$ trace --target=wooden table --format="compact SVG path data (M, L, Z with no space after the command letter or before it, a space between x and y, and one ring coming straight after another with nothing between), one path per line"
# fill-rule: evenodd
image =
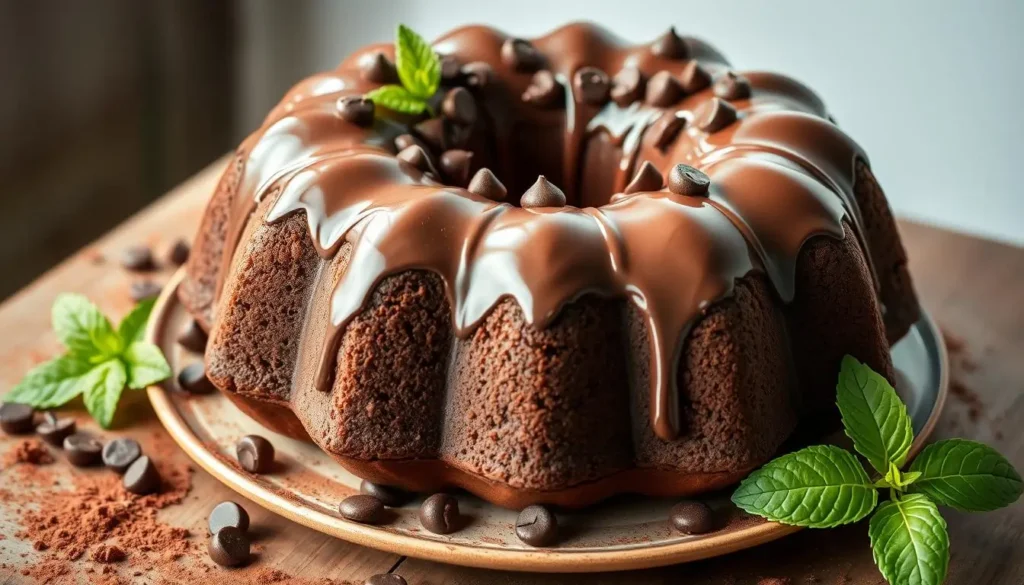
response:
M953 353L954 378L980 398L981 406L973 409L962 393L953 392L937 430L936 437L963 436L993 444L1024 471L1024 303L1024 249L911 223L901 224L922 302L947 331L964 340L965 350ZM865 524L831 531L807 531L771 544L717 559L632 573L586 576L528 575L456 567L374 551L337 540L274 516L250 503L247 508L264 537L259 563L302 578L326 577L358 583L372 574L393 570L413 584L542 583L665 583L754 585L766 577L789 577L792 583L883 583L871 561ZM32 366L60 351L49 325L49 308L57 293L75 290L92 298L109 314L120 317L131 305L127 287L136 276L123 271L117 263L118 253L130 244L147 243L160 252L181 236L190 239L224 161L219 161L100 240L73 256L0 306L0 393L8 390ZM1024 501L1006 510L977 516L946 511L953 549L949 582L953 584L1024 584ZM213 503L238 496L200 470L195 472L192 495L180 505L164 510L161 517L169 523L189 528L196 539L205 538L205 518ZM19 554L27 547L10 534L0 540L0 583L23 583L20 568L37 561L37 553ZM163 428L143 404L139 416L122 431L146 441L158 440ZM0 454L14 443L0 434ZM74 569L84 573L90 562L78 561ZM131 582L159 582L156 575ZM70 466L60 465L61 473L74 474ZM169 269L154 277L166 280Z

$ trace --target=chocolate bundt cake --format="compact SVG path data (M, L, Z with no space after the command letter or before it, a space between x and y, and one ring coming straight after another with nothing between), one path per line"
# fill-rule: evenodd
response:
M440 86L422 115L393 111L363 96L398 80L392 46L368 46L331 71L300 82L238 150L206 210L180 292L181 300L210 336L205 359L210 380L248 414L273 430L313 441L359 477L420 492L459 486L504 507L548 503L579 507L623 491L675 497L728 486L773 456L801 421L835 419L835 381L842 356L849 353L892 380L889 348L917 321L919 309L892 214L862 150L831 121L820 99L802 84L778 74L737 71L709 44L669 32L649 45L629 45L593 25L572 24L529 42L479 25L455 30L431 45L439 57Z

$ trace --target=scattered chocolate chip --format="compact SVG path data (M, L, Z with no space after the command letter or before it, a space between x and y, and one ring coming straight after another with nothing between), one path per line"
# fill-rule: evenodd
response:
M130 286L130 295L134 302L139 302L159 296L163 288L163 286L149 279L132 282Z
M504 201L507 195L507 189L490 169L484 168L480 168L469 183L468 190L471 192L496 202Z
M407 581L399 575L391 573L384 573L382 574L377 574L370 577L364 582L364 585L407 585Z
M219 565L226 567L234 567L242 565L248 562L250 558L250 540L245 532L237 528L228 526L214 533L209 542L208 551L210 558Z
M46 442L57 447L62 447L65 438L76 432L76 422L71 418L60 419L52 412L44 412L44 422L36 427L36 433Z
M553 73L548 70L542 70L535 73L532 78L531 82L522 95L522 100L535 106L546 107L554 106L561 103L564 92L564 88L556 79Z
M360 65L361 72L364 79L375 83L384 84L398 83L399 79L395 65L383 52L377 52L362 59Z
M413 494L399 488L370 482L366 480L362 480L360 486L360 492L374 497L381 501L385 506L392 507L402 506L412 500Z
M488 86L493 79L494 75L493 68L486 62L479 61L469 63L463 66L461 70L462 74L465 78L466 85L472 88L482 89Z
M667 107L676 103L682 98L684 94L682 86L679 81L668 71L660 71L651 77L647 84L645 99L646 103L655 107Z
M430 173L437 177L437 172L425 150L421 147L417 145L413 145L406 148L398 153L397 158L411 165L417 169L425 173Z
M341 116L344 120L352 124L365 127L372 125L374 119L375 105L372 101L363 96L352 95L339 98L337 102L337 106Z
M236 456L242 468L247 472L261 474L269 472L273 466L275 452L272 444L267 439L257 435L248 435L239 440L236 446Z
M456 530L459 519L459 508L458 501L455 497L448 494L438 493L427 498L421 506L419 513L419 519L424 528L436 534L448 534Z
M102 460L104 465L120 474L124 474L131 464L135 462L142 454L142 449L138 442L129 438L120 438L108 442L103 448L102 453Z
M669 146L676 138L685 126L687 122L686 118L679 116L674 113L665 113L667 114L650 129L653 144L658 148L663 150Z
M189 324L182 330L177 339L177 343L187 350L197 353L204 353L207 342L207 335L196 320L190 320Z
M18 403L4 402L0 407L0 427L5 433L13 435L30 433L34 428L34 409L30 406Z
M700 129L709 133L714 133L729 126L738 119L737 112L735 108L727 102L719 98L715 97L701 106L695 113L695 117L697 125Z
M146 271L151 271L156 268L151 249L146 246L132 246L123 251L121 257L121 263L124 268L128 270L141 272Z
M454 184L461 187L468 184L470 170L473 153L465 150L455 149L444 151L439 160L439 166L446 177Z
M625 107L639 99L642 95L644 91L645 81L645 77L637 67L632 66L622 68L615 76L612 81L612 86L610 94L613 101L621 107Z
M63 442L63 448L70 463L77 467L85 467L94 465L100 462L103 445L100 441L88 433L76 432L66 437Z
M347 519L356 522L370 524L376 524L381 523L384 517L384 505L381 500L371 495L360 494L347 497L339 504L339 511L342 516Z
M447 144L445 127L443 118L432 118L419 123L414 127L414 131L418 138L427 143L435 152L444 150Z
M523 39L515 38L509 38L503 44L501 48L501 56L502 60L506 65L519 72L532 72L541 68L544 63L544 57L530 42Z
M409 134L401 134L394 139L394 144L397 151L401 151L410 146L420 145L416 138Z
M147 495L159 491L161 484L161 479L158 471L156 467L148 456L143 455L134 460L124 472L123 481L124 488L130 492L137 495Z
M538 505L531 505L521 511L517 518L515 530L517 537L526 544L537 547L546 546L554 542L557 536L557 521L555 517L546 507Z
M673 193L678 195L699 196L706 196L708 192L710 184L710 178L703 172L691 166L679 163L675 165L669 173L668 182L669 190Z
M522 196L520 200L521 207L526 208L555 207L563 207L566 203L566 196L557 186L547 180L545 176L540 175L536 181Z
M177 377L178 384L181 389L192 394L210 394L217 389L205 374L205 367L202 361L197 361L190 364L181 370Z
M611 87L611 80L605 72L595 67L586 66L580 69L574 74L573 81L574 90L577 96L584 102L593 105L602 105L608 100Z
M681 72L680 77L683 89L688 94L696 93L710 86L712 79L710 73L695 60L689 62Z
M689 50L684 39L677 34L674 27L671 27L666 33L654 41L651 45L651 52L656 56L669 59L685 59L689 54Z
M751 98L751 84L747 78L732 71L729 71L715 79L713 86L713 92L718 97L727 100L739 100Z
M641 166L623 192L627 194L631 194L639 192L651 192L660 191L664 184L664 179L662 175L650 161L645 161Z
M460 87L456 87L448 91L443 99L441 109L443 114L454 123L465 125L471 125L477 120L477 106L476 101L472 94L464 88Z
M711 509L703 502L689 501L677 504L670 510L670 524L678 531L684 534L704 534L712 531L715 527L714 515Z
M440 66L442 83L446 85L455 85L461 80L462 76L461 65L457 58L451 55L447 55L440 58Z
M211 534L215 534L224 528L231 527L244 532L248 530L250 521L248 513L243 507L236 503L231 501L223 501L213 508L208 519L208 527Z

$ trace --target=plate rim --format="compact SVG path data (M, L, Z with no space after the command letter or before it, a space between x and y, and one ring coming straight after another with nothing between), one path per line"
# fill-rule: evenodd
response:
M800 531L801 527L765 522L717 535L705 536L692 540L619 550L602 551L547 548L534 550L485 548L411 536L351 522L298 503L273 490L259 484L207 448L192 431L170 398L170 392L160 384L147 387L147 395L160 422L178 445L192 460L217 480L242 496L270 511L309 528L355 544L387 552L439 562L481 568L528 572L585 573L651 568L709 558L760 545ZM929 331L937 358L939 388L934 408L911 446L910 459L918 453L934 430L945 404L948 392L948 355L936 322L922 309L920 321ZM185 269L181 268L172 276L155 303L145 334L147 341L159 345L157 335L162 329L165 314L177 301L176 291L184 277Z

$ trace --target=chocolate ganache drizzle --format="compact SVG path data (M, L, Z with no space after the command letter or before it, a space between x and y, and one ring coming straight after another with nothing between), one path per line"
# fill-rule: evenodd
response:
M808 88L784 76L758 72L735 74L718 51L691 37L679 44L629 45L588 24L572 24L531 42L541 60L516 64L501 56L508 37L497 30L474 26L457 30L433 44L438 53L491 76L486 84L480 76L470 84L488 128L491 150L478 152L508 187L513 200L537 177L537 166L558 177L569 205L526 209L440 183L436 175L395 157L394 138L410 130L402 121L378 119L370 126L356 126L338 115L340 97L363 94L379 85L360 73L369 59L394 55L390 46L373 46L349 58L334 71L310 77L294 88L241 147L247 157L242 182L233 204L226 245L232 250L260 200L276 197L263 221L273 222L304 209L312 240L323 259L332 258L347 241L351 246L349 263L332 291L329 339L321 349L317 378L320 389L329 391L341 336L350 320L360 312L382 278L410 269L426 269L441 275L452 309L455 334L465 339L502 298L513 297L533 327L546 327L565 305L586 294L628 298L647 318L651 351L651 424L659 437L671 441L680 431L676 362L690 327L711 304L730 295L736 280L753 271L764 271L784 303L793 300L796 258L803 244L816 234L844 238L844 219L860 237L860 217L853 194L855 160L867 158L851 140L827 120L823 104ZM700 169L712 179L709 193L699 196L678 195L667 189L627 194L621 192L644 161L666 173L679 162ZM582 96L571 80L585 66L590 80L601 83L629 67L641 82L664 70L680 82L658 80L658 95L643 97L642 85L612 90L612 101L600 102L602 86ZM519 98L531 85L532 69L549 70L563 87L562 103L544 107ZM666 101L666 90L681 93L672 105L649 105ZM532 154L521 145L525 134L535 143ZM219 291L232 256L225 254ZM709 83L726 75L721 90Z

